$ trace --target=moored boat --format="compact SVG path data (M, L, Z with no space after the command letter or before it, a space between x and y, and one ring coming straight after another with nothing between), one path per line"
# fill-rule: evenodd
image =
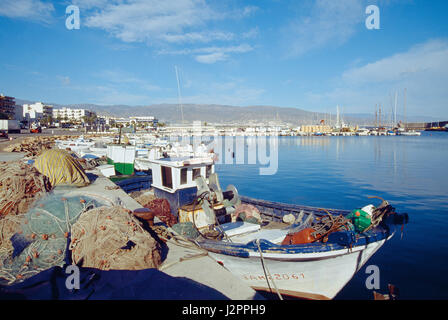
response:
M336 295L353 277L379 248L395 234L394 224L406 222L407 217L396 215L386 223L382 224L363 233L353 233L349 231L341 231L330 234L325 242L319 241L303 244L284 244L285 238L295 229L300 228L300 224L293 226L284 226L277 229L269 227L270 223L265 227L261 227L256 231L239 234L237 230L233 229L233 235L228 238L224 237L221 241L202 239L198 241L201 247L209 250L209 255L231 272L256 290L266 291L300 298L313 299L333 299ZM286 214L293 213L296 217L303 211L307 217L314 216L312 220L324 218L322 209L303 206L296 206L241 197L242 203L255 205L260 212L263 221L280 220ZM328 210L333 215L338 214L344 216L348 215L350 211L334 210ZM222 228L229 228L225 223ZM305 216L302 221L306 220Z
M238 195L237 189L231 185L223 192L211 158L171 159L150 160L155 196L168 200L173 214L177 215L179 223L192 228L191 233L183 234L197 245L206 250L211 257L241 280L256 290L309 299L332 299L343 288L379 248L395 234L395 225L407 223L407 214L397 214L394 208L385 200L377 207L370 205L356 211L317 208L308 206L287 204L255 199ZM358 219L354 214L362 212L369 222L361 228L357 223Z

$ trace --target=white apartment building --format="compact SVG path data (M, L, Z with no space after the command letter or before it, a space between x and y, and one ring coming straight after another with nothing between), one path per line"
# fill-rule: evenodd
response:
M58 109L54 109L53 112L53 118L56 119L60 118L61 120L65 120L65 119L69 120L84 121L85 116L89 117L95 114L95 113L90 111L86 109L75 109L69 108L63 107L65 108Z
M53 112L53 106L49 105L46 105L41 102L37 102L33 104L24 104L23 107L23 118L31 121L38 120L50 116L52 116Z

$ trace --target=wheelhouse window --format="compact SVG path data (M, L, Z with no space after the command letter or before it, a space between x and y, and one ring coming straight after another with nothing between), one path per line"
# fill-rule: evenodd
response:
M212 165L207 165L206 168L206 178L208 178L212 173Z
M182 185L187 184L187 180L188 168L182 168L181 171L181 180L180 184Z
M162 180L162 185L165 187L172 189L173 186L172 181L172 169L171 167L161 166Z
M193 179L194 181L197 177L201 176L201 168L196 168L194 169L193 170Z

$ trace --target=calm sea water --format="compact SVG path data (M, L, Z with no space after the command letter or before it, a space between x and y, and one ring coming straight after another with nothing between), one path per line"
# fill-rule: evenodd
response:
M234 184L241 194L257 198L288 203L303 204L321 207L352 209L358 208L370 203L378 205L380 200L366 198L370 196L379 196L387 200L400 212L408 212L410 219L409 224L405 225L402 240L399 232L377 252L336 297L336 299L373 299L373 292L365 287L367 265L377 265L380 269L381 288L377 291L387 293L387 283L393 284L399 288L401 299L448 299L448 293L448 230L447 226L448 212L448 133L432 133L424 132L420 137L393 136L343 137L278 137L278 169L275 175L259 175L260 165L223 164L215 166L223 189L229 184Z

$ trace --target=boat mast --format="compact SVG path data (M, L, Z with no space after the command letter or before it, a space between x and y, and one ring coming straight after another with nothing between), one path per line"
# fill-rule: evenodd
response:
M378 108L376 103L375 108L375 128L378 128Z
M397 124L397 102L398 94L396 90L395 94L395 98L394 113L394 126L398 125Z
M404 92L404 127L406 130L407 126L406 110L406 90L407 90L405 87Z
M339 108L339 104L337 107L337 112L336 127L339 128L340 128L340 119Z
M380 128L381 126L381 104L380 102L379 110L380 124Z
M176 78L177 78L178 94L178 99L181 111L182 125L184 122L183 105L182 106L181 97L180 84L179 79L177 66L175 66Z

